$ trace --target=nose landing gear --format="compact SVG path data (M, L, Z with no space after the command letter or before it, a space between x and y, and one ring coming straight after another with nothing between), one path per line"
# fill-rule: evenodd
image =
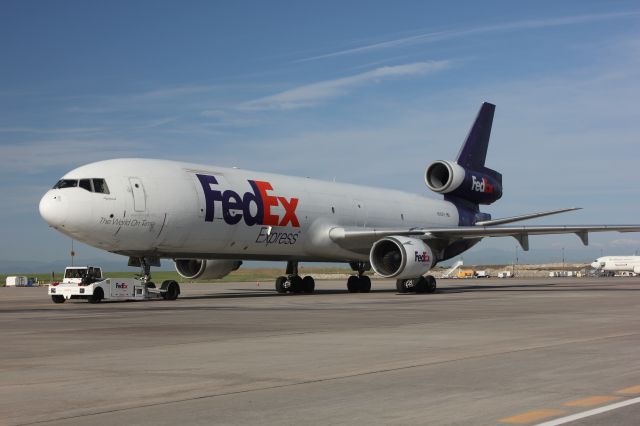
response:
M151 291L159 291L163 299L168 300L176 300L180 294L180 286L176 281L170 280L164 280L159 290L155 290L156 286L154 282L151 281L151 266L160 266L160 259L157 257L138 257L140 258L130 257L128 264L130 266L139 266L141 269L141 275L140 279L145 286L147 290L152 289Z

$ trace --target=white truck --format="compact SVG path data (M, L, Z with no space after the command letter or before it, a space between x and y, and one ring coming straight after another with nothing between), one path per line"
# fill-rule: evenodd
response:
M101 267L89 266L80 267L66 267L63 282L54 282L49 286L48 293L54 303L62 303L70 299L85 299L91 303L98 303L103 300L144 300L155 299L176 300L180 293L180 288L178 282L171 280L164 281L159 289L151 282L133 278L103 278Z
M506 271L506 270L498 273L497 277L500 278L513 278L513 275L511 271Z
M9 276L7 277L6 278L6 284L4 284L8 287L21 287L28 286L28 278L25 276Z

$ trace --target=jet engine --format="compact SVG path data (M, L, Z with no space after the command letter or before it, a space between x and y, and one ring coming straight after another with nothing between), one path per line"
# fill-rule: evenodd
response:
M636 274L640 274L640 266L634 266L633 271Z
M455 162L439 160L430 164L427 168L425 174L425 182L428 188L437 193L451 195L480 204L491 204L502 197L502 178L501 174L493 170L483 167L478 171L471 170L463 167Z
M180 276L186 279L215 279L222 278L231 272L238 269L241 265L243 261L233 260L225 260L175 259L175 269Z
M417 278L430 270L435 263L435 259L432 250L424 241L419 239L401 236L391 236L378 240L373 246L370 253L370 262L374 271L384 278L391 278L404 279Z

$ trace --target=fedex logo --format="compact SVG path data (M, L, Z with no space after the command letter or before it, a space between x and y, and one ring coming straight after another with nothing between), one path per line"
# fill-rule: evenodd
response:
M116 283L116 288L121 289L127 289L128 287L129 286L125 283Z
M430 261L430 257L428 253L426 251L421 254L417 251L415 251L415 262L423 263L427 263Z
M478 192L485 193L493 193L493 185L489 183L485 177L482 178L482 180L478 180L475 175L472 175L472 182L471 189Z
M204 191L206 208L205 215L205 222L213 222L216 208L220 208L225 222L230 225L238 224L243 218L246 226L260 225L285 226L300 227L299 221L295 213L299 199L294 197L289 199L280 196L272 195L273 187L269 182L248 180L253 191L241 195L231 190L220 190L216 189L218 182L215 176L196 174ZM272 213L272 207L282 206L285 214L281 217Z

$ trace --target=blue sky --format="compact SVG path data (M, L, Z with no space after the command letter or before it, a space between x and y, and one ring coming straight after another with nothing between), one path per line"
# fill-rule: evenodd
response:
M193 161L392 188L428 194L421 175L430 160L454 158L482 100L498 104L487 165L503 173L505 196L486 211L497 217L571 206L584 207L583 211L532 222L550 224L638 224L638 172L640 124L640 6L634 1L441 2L411 1L296 2L60 1L5 1L0 4L0 48L4 57L0 69L0 195L4 201L0 214L0 261L32 259L51 260L67 257L69 240L48 228L38 215L37 204L43 193L66 171L91 161L120 157L150 157ZM532 237L531 249L548 250L553 260L564 246L570 256L590 258L593 253L632 253L640 249L640 234L592 234L592 246L586 250L575 236ZM474 249L500 248L513 251L513 239L491 239ZM78 246L78 258L113 257L85 246Z

